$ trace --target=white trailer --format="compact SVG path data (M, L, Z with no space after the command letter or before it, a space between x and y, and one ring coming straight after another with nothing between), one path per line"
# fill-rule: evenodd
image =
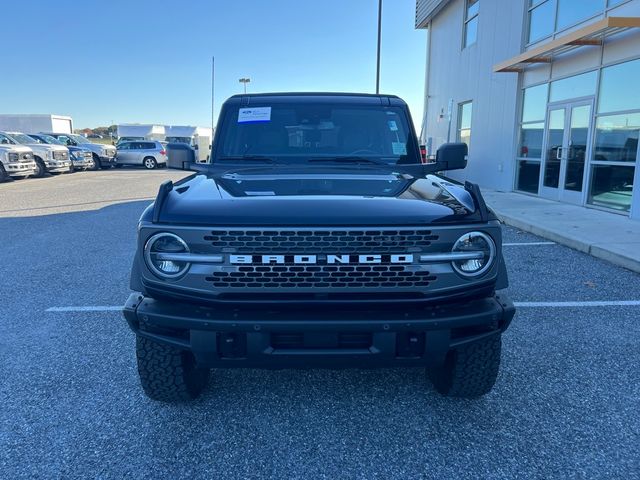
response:
M117 126L117 135L118 141L133 140L151 140L164 141L166 135L165 132L165 126L152 124L121 124Z
M57 133L68 134L73 133L73 124L72 117L59 115L45 114L0 114L0 130L5 131L13 131L25 133Z
M197 161L206 161L210 153L213 136L213 129L209 127L181 126L167 126L165 129L166 134L165 141L172 143L183 143L188 144L196 150Z

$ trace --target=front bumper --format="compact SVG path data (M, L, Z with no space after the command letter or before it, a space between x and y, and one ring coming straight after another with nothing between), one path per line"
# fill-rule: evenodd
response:
M87 159L73 159L72 161L74 169L85 169L92 168L94 164L93 160Z
M111 157L105 156L99 156L101 164L104 166L105 165L115 165L116 163L116 158L115 156Z
M491 297L452 304L415 308L372 309L369 305L359 309L310 310L302 308L293 310L218 308L157 300L135 292L128 299L123 309L124 316L135 333L155 341L192 352L198 364L206 367L297 368L311 367L320 368L404 366L422 366L442 363L449 349L503 333L509 325L516 311L510 299L501 293Z
M46 160L45 165L47 172L53 173L68 172L71 166L71 160L62 160L58 161L54 160Z
M35 162L14 162L10 163L5 163L4 166L6 173L11 177L22 177L31 175L35 174L36 166Z

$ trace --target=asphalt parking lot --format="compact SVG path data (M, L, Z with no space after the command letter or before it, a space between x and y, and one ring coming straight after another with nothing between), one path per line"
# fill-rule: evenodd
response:
M640 275L514 229L505 227L505 252L511 280L510 296L520 304L515 320L503 339L503 365L495 390L479 401L445 399L434 392L421 370L271 371L245 370L213 371L212 382L203 396L192 404L168 405L147 400L139 387L134 356L134 338L116 307L127 299L129 268L134 249L136 221L164 178L180 179L185 172L122 170L86 173L0 184L0 289L2 293L0 321L0 478L470 478L640 478ZM93 311L51 311L52 307L98 307Z

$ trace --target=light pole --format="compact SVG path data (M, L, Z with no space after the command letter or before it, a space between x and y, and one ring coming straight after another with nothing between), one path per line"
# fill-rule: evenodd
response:
M240 77L239 82L243 84L244 88L244 92L246 95L247 84L251 82L251 79L249 78L241 78Z
M211 86L211 124L212 132L215 128L215 120L214 99L214 92L215 70L215 58L216 57L212 56L212 63Z
M381 36L382 14L382 0L378 0L378 23L377 46L377 59L376 82L376 94L379 94L380 78L380 66L381 44Z

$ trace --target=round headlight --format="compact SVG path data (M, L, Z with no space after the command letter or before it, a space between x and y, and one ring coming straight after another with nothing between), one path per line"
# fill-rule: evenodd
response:
M190 266L190 263L179 259L180 254L190 253L186 242L176 235L169 233L158 233L149 238L145 245L144 256L146 263L149 268L156 276L166 279L174 279L184 275Z
M481 275L487 271L493 263L496 253L496 248L493 239L488 235L481 232L469 232L460 237L455 243L452 252L461 254L459 260L455 260L451 263L456 272L465 277L476 277Z

